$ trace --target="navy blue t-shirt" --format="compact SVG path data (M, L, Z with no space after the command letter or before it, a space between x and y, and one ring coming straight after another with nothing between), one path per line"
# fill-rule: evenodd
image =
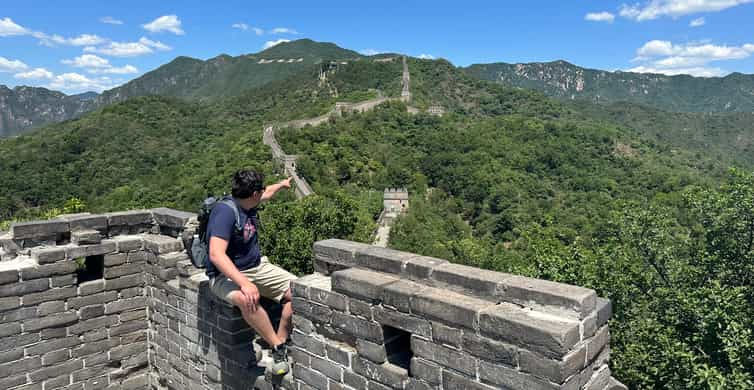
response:
M219 203L212 209L207 227L208 242L213 236L228 241L228 246L226 253L240 271L255 267L260 263L261 256L258 238L258 219L256 207L245 211L234 198L240 217L240 223L243 228L240 234L236 232L234 211L227 204ZM206 270L207 277L213 277L221 273L210 261L207 265Z

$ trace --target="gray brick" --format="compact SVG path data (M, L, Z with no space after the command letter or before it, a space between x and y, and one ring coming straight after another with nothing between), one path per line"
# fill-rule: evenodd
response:
M45 221L17 222L12 224L10 230L14 239L19 240L39 238L44 238L69 231L69 225L67 221L55 220L49 220Z
M513 368L501 365L497 365L480 360L480 365L479 374L481 379L486 382L506 388L540 390L559 390L561 387L553 383L516 370Z
M53 366L47 367L34 371L29 374L30 378L33 382L37 382L50 378L57 377L63 375L72 373L74 371L83 367L83 361L76 359L63 363L57 364Z
M134 252L128 253L127 260L130 263L146 263L148 258L150 254L146 252L142 251L138 251Z
M42 355L42 365L47 366L68 360L70 357L70 349L60 349L62 350L53 351Z
M77 268L77 264L72 261L59 261L59 262L23 269L21 272L22 279L26 280L50 277L53 275L62 275L74 273Z
M349 299L349 304L348 311L350 314L360 316L370 320L373 318L372 311L372 305L368 303L352 298L353 299Z
M78 245L84 245L99 244L102 240L102 236L100 232L96 230L81 230L77 231L71 231L71 243Z
M387 359L386 347L382 344L373 343L359 338L356 342L356 346L359 356L367 359L375 363L380 364L384 363Z
M0 364L0 377L6 377L18 374L28 372L37 368L41 367L41 358L37 357L32 357L23 359L3 364Z
M95 280L89 281L79 284L79 288L78 295L81 296L86 296L104 291L105 283L104 279L99 279Z
M305 367L298 364L295 364L293 368L293 376L298 379L317 389L322 390L327 390L327 378L323 375L315 371Z
M466 331L463 336L463 342L462 346L463 350L473 355L491 362L515 366L517 365L517 348L511 345L498 342Z
M302 316L296 315L295 312L292 320L293 322L293 328L305 334L309 334L315 331L314 323L308 319Z
M296 314L303 316L317 323L329 323L331 319L333 311L328 307L310 302L299 298L293 298L292 303L293 309Z
M416 357L412 357L410 364L410 371L413 377L421 379L429 383L429 384L438 385L441 383L441 367L427 360Z
M24 347L20 345L20 347L6 351L0 353L0 364L5 363L11 362L17 360L22 359L24 355Z
M443 390L495 390L496 388L477 382L473 379L444 370L442 371Z
M37 315L44 316L65 311L65 301L51 301L49 302L45 302L40 304L37 308Z
M0 378L0 388L5 389L9 389L15 386L21 385L27 383L27 379L25 374L23 375L19 375L10 377Z
M327 360L315 356L311 356L311 368L316 371L322 374L339 382L342 380L342 374L343 370L342 366L336 364Z
M61 219L68 221L70 226L70 231L93 230L105 231L107 228L107 217L103 215L87 214L81 214L77 215L73 215L61 217Z
M379 301L382 296L382 287L399 279L394 276L388 275L372 271L352 268L336 272L332 274L332 289L337 292L350 296L364 299L368 301Z
M0 338L0 352L8 351L9 350L21 346L29 345L38 342L40 339L40 333L27 333L23 334L14 336L8 336Z
M610 338L608 326L606 325L598 330L592 338L585 341L587 345L587 361L592 362L595 358L609 342Z
M70 376L66 374L58 377L54 378L47 379L44 383L44 389L53 389L60 388L66 386L70 384Z
M308 353L320 356L326 356L326 350L325 345L322 340L316 337L308 335L305 335L299 332L294 331L291 336L293 344L297 346L308 352Z
M355 256L356 263L360 266L382 272L398 275L402 273L405 266L408 261L416 256L415 254L399 251L393 249L374 246L366 246L356 251Z
M112 240L103 240L98 244L89 245L71 246L66 247L66 257L69 259L76 259L89 256L105 255L106 254L115 252L117 249L116 243Z
M410 280L424 280L429 279L431 274L435 268L444 264L449 263L445 260L424 256L417 256L407 260L406 265L405 272Z
M135 274L112 279L107 279L105 285L105 290L117 290L144 285L144 276L141 274Z
M49 289L50 283L48 279L35 279L27 281L2 285L0 287L0 297L15 296L22 296L30 293L43 291Z
M109 266L104 269L104 278L109 279L116 278L121 276L137 274L141 273L143 270L143 266L140 264L131 263L115 266Z
M77 348L72 349L71 352L73 357L82 357L93 354L105 351L108 351L114 347L119 345L118 339L105 339L103 340L91 341L80 344Z
M17 322L14 322L10 323L0 324L0 337L4 337L19 334L21 333L21 324Z
M339 239L329 239L316 242L313 245L313 251L315 258L329 263L352 267L357 265L355 259L355 252L364 248L368 245Z
M340 329L347 333L352 335L355 337L364 339L375 342L381 342L383 338L382 328L379 324L356 317L338 312L333 312L332 325L336 328Z
M105 267L109 267L119 265L126 263L128 254L126 253L111 253L113 254L108 254L104 256L103 263Z
M441 323L432 321L431 323L432 331L432 339L435 343L448 345L456 348L460 348L463 336L463 330L447 326Z
M64 313L59 313L31 320L27 320L23 322L24 332L30 332L46 328L52 328L70 325L78 321L78 315L74 312L66 312Z
M151 209L151 211L155 222L161 226L177 229L182 229L191 218L195 219L198 214L162 207Z
M14 309L20 307L20 298L18 297L8 297L4 298L0 298L0 312L9 310Z
M22 304L25 306L33 305L44 302L56 300L63 300L77 295L76 287L63 287L61 288L55 288L41 292L25 294L22 298Z
M404 385L408 380L408 371L399 367L388 363L380 364L376 364L360 357L353 360L353 371L363 376L369 380L375 381L396 389L402 389Z
M447 263L434 268L431 277L432 280L442 286L468 294L490 300L494 300L503 295L505 287L503 283L510 275L492 271L482 270L477 268L459 264Z
M447 347L435 344L412 335L411 340L411 349L414 355L434 362L445 367L451 367L458 371L472 376L476 376L476 361L473 357Z
M417 315L433 319L450 324L464 327L468 329L475 329L478 325L478 313L482 310L493 305L489 302L450 291L433 288L428 288L422 295L414 297L411 301L411 313Z
M121 235L113 237L113 239L117 245L117 252L128 252L135 251L143 249L143 238L140 236L136 236Z
M346 367L350 367L352 358L356 354L356 350L351 347L350 346L333 342L329 342L325 344L328 359L329 359Z
M147 210L132 210L130 211L106 213L105 215L108 219L108 224L110 227L115 226L128 226L149 225L153 223L153 220L151 212Z
M99 304L97 305L92 305L83 307L79 310L80 320L86 320L90 319L104 315L105 309L104 305Z
M343 374L344 382L347 385L355 389L364 389L367 387L367 383L366 379L362 376L357 374L350 370L345 370Z
M183 249L182 241L169 236L159 235L144 235L144 246L146 250L156 254L161 254L179 251Z
M81 321L78 323L69 327L69 334L76 334L76 335L96 329L97 329L117 323L117 316L107 316L105 317L99 317L87 320Z
M147 350L147 346L146 342L139 342L131 344L119 346L111 349L110 352L110 359L115 360L119 360L125 357L129 356L134 355Z
M36 260L40 264L44 264L53 263L57 261L65 259L65 249L61 247L39 247L31 249L31 257Z
M405 280L399 280L395 282L384 286L382 292L382 301L384 305L390 306L407 313L410 311L410 298L416 295L420 295L425 288L423 285Z
M524 310L512 304L502 303L480 313L480 329L483 334L496 339L529 349L555 359L561 359L580 339L578 322L572 322L560 321Z
M512 275L505 280L504 300L521 305L534 307L550 313L582 319L595 309L597 296L594 290L581 287L548 281Z
M586 353L586 344L581 347L576 349L568 354L562 360L556 360L550 359L524 349L520 350L519 357L520 370L541 378L546 379L557 384L563 383L571 376L579 372L585 367Z
M3 271L0 271L0 285L2 285L17 282L19 279L19 270L15 267L10 268L12 269L7 269ZM34 265L30 262L26 262L26 267L30 267Z
M380 324L389 326L422 336L429 337L431 336L431 328L430 324L427 320L411 315L403 313L377 306L375 307L373 312L374 320Z
M54 351L62 349L71 347L80 343L77 337L71 337L48 340L37 344L26 347L26 352L27 356L31 356L42 355Z
M71 274L58 276L54 276L50 279L52 287L66 287L75 286L77 278L76 274Z

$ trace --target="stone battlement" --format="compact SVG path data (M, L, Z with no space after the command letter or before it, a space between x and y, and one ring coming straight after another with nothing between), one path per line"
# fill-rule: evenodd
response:
M624 389L609 373L609 301L600 298L590 289L482 270L424 256L337 239L321 241L313 244L315 273L301 278L292 285L295 308L291 374L283 378L265 377L261 362L255 362L254 349L260 348L238 310L211 295L204 271L191 266L180 237L193 233L195 214L161 208L95 215L77 214L51 220L13 224L10 233L0 237L3 259L0 263L0 388L16 390L38 388L179 389L384 389Z

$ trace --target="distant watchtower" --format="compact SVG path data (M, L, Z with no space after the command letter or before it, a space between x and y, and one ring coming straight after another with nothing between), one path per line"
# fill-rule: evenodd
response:
M383 195L383 207L386 213L390 213L399 214L406 211L409 205L409 199L408 190L405 188L385 188Z

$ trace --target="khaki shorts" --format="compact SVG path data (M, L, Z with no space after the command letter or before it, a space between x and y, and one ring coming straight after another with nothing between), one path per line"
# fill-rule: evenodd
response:
M290 282L296 278L294 275L276 265L270 263L267 256L262 256L259 265L255 267L241 271L250 281L256 285L261 296L268 298L280 303L284 296L286 291L290 288ZM241 289L238 285L230 279L221 274L210 279L210 288L213 294L232 305L235 303L230 299L232 293Z

